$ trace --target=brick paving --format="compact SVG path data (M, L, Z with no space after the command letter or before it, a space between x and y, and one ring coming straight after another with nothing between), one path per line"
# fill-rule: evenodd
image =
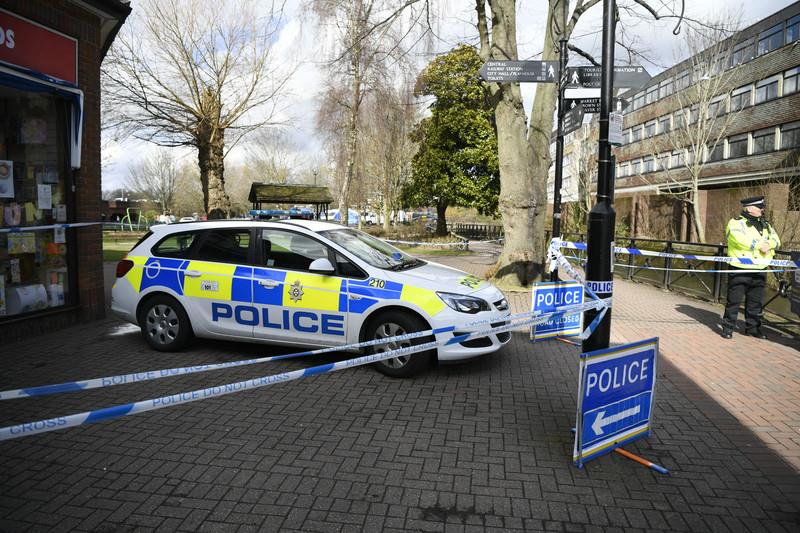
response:
M637 284L617 283L612 337L619 342L660 335L661 359L653 435L627 448L671 469L664 477L614 454L597 459L579 471L570 462L577 382L577 347L555 341L530 345L521 332L501 352L466 364L439 367L413 380L392 380L368 368L358 368L101 423L0 443L0 531L322 531L588 531L800 531L800 477L797 459L800 398L797 340L762 341L738 336L725 345L710 326L719 308ZM150 352L136 330L111 318L2 348L1 389L160 368L232 360L285 351L267 346L205 341L180 355ZM51 397L2 402L0 425L30 421L220 384L332 360L318 357L311 361L288 361ZM474 255L436 259L477 273L492 261L488 251ZM529 305L525 294L509 295L517 309Z

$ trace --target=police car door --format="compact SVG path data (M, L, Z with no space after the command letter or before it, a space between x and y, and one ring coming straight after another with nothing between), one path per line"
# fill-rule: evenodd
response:
M347 323L347 307L346 280L333 274L312 273L309 269L310 263L319 258L330 258L331 254L329 248L319 241L302 233L288 230L267 228L260 232L260 247L261 267L254 268L253 297L255 306L260 310L260 322L254 329L254 337L273 341L299 344L331 346L345 344Z
M239 338L251 338L258 318L252 304L252 266L255 250L251 248L251 228L220 228L203 231L184 273L184 302L196 334L208 333Z

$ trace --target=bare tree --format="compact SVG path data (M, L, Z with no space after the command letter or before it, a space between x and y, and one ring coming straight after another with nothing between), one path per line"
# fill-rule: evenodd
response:
M161 213L165 214L172 210L178 187L178 170L175 158L169 149L161 148L151 155L129 167L127 176L124 180L125 188L158 205Z
M204 208L210 217L224 216L230 205L225 189L224 158L227 152L247 133L270 123L290 73L278 72L271 55L271 47L280 25L282 10L267 2L259 4L260 9L266 7L266 15L256 14L254 3L232 0L140 0L133 15L116 39L103 67L103 83L105 94L104 121L120 136L131 135L165 146L191 146L197 149Z
M377 79L383 77L382 72L391 67L393 62L405 54L407 47L404 43L412 33L413 27L424 27L423 36L428 33L426 23L430 15L428 0L406 0L400 3L390 0L309 0L309 4L321 23L329 25L335 32L336 45L329 63L329 85L325 100L342 108L344 113L335 113L328 107L327 112L320 112L320 119L329 121L334 116L339 116L338 131L347 139L344 143L338 141L329 145L337 144L344 153L340 157L343 167L339 175L338 203L340 213L347 213L350 190L354 181L360 181L359 147L362 107L365 95ZM406 27L400 27L400 21L406 21ZM327 129L331 131L330 122Z
M690 71L691 83L688 87L677 90L674 97L678 104L678 111L673 115L672 126L660 135L651 138L649 145L653 167L641 170L661 170L663 178L658 176L660 191L682 201L691 214L691 224L696 238L701 242L706 242L705 226L701 218L698 192L703 171L709 163L721 159L725 139L737 115L749 105L752 97L750 89L732 99L729 94L742 78L740 68L730 68L732 53L732 43L727 39L738 30L738 18L726 16L708 28L687 28L685 39L686 52L690 55L687 67ZM648 181L654 180L643 176Z
M248 177L254 181L284 184L289 182L293 175L299 171L300 163L296 155L299 149L297 145L284 130L268 128L254 133L247 143L246 172Z

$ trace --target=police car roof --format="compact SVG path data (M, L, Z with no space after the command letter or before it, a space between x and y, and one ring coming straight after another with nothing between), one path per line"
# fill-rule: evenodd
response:
M297 226L315 232L320 232L328 230L344 229L342 225L330 222L298 219L267 221L262 221L250 219L221 219L219 220L198 221L155 225L151 226L151 231L160 232L175 230L183 231L195 229L206 229L210 226L217 226L221 225L232 228L243 227L255 227Z

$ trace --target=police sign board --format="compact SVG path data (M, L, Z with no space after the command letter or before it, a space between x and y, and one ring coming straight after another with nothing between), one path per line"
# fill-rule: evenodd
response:
M579 282L542 282L534 284L532 292L532 312L553 312L559 307L582 304L584 300L584 290ZM533 341L552 338L556 336L578 336L583 330L583 313L577 313L566 317L554 318L544 323L532 326L530 339Z
M575 442L573 459L579 468L584 462L610 452L617 447L649 435L651 429L650 420L652 415L658 348L658 337L621 346L581 354L578 405Z

